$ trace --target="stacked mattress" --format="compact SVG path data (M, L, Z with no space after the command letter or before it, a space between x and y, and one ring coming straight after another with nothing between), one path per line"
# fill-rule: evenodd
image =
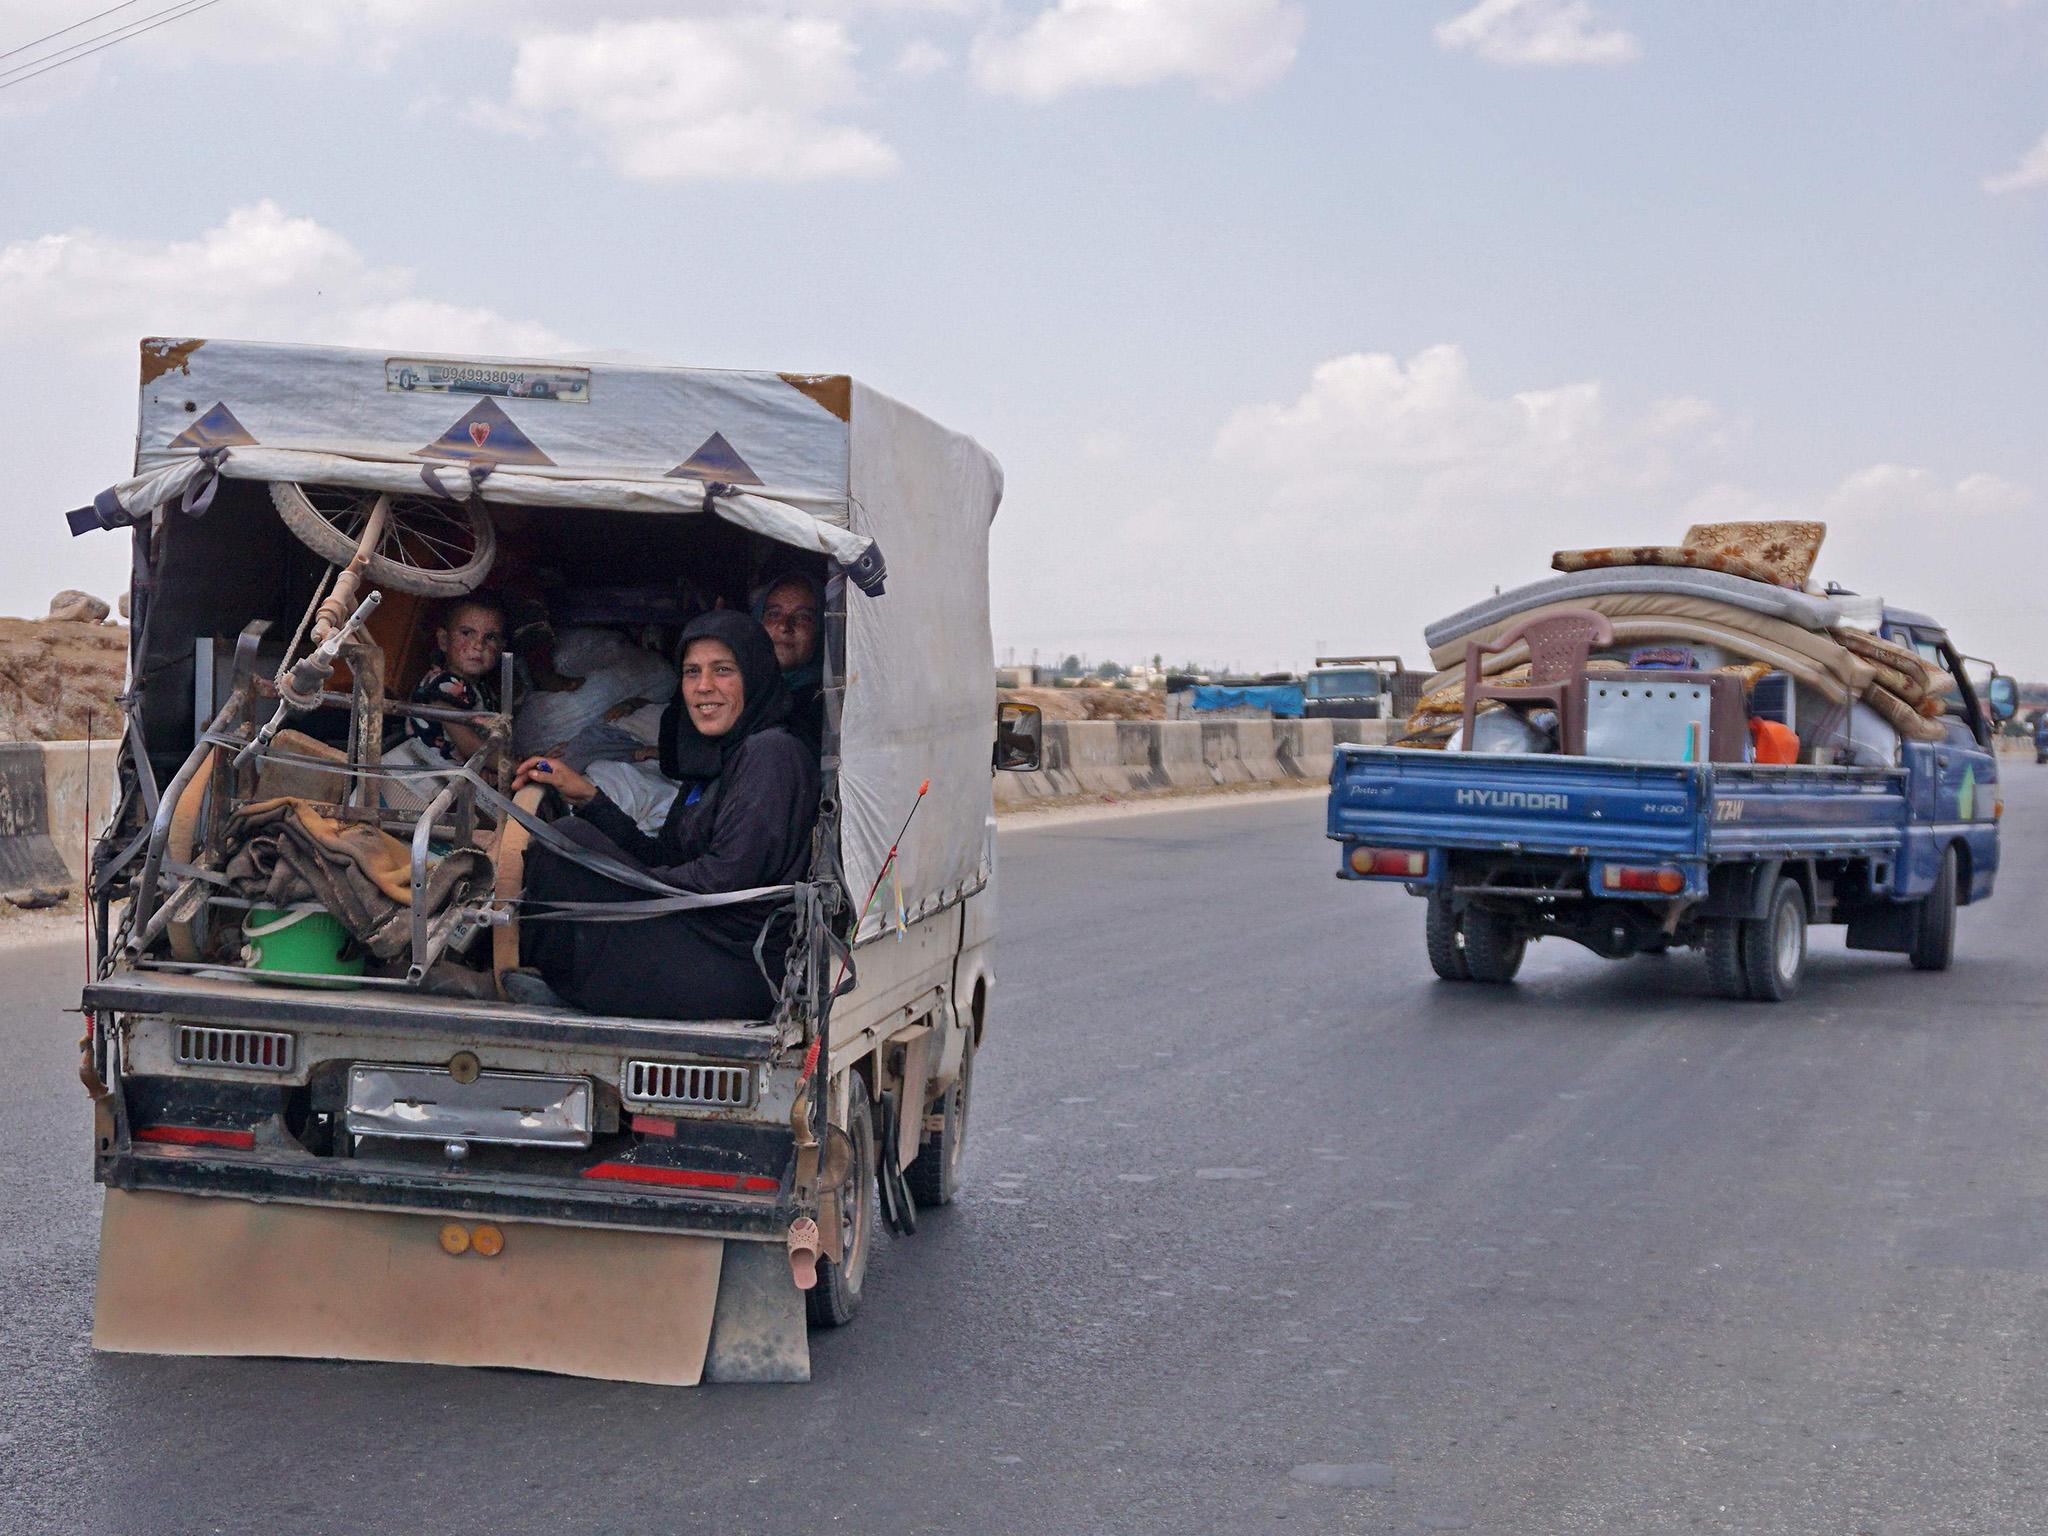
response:
M1567 608L1603 613L1613 626L1616 648L1681 645L1713 650L1749 675L1776 670L1846 714L1858 702L1868 706L1902 737L1927 741L1943 738L1937 676L1915 652L1884 639L1870 628L1880 608L1865 600L1838 600L1719 571L1660 565L1594 568L1550 577L1472 605L1425 629L1435 673L1411 722L1407 745L1443 745L1457 724L1464 690L1466 647L1471 642L1492 643L1518 625ZM1527 674L1528 647L1519 644L1483 658L1484 673L1493 681L1510 683Z

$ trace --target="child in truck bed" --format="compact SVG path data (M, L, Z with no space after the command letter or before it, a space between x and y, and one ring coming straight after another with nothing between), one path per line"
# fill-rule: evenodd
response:
M413 704L463 711L479 715L495 713L500 709L500 670L508 633L507 609L499 598L485 592L451 600L437 629L434 663L410 695ZM408 734L430 755L448 763L463 763L483 747L484 733L480 726L454 721L413 718L408 721Z

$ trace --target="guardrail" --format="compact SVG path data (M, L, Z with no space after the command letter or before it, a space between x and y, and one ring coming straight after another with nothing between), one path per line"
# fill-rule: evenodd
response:
M998 807L1069 798L1131 795L1242 784L1291 785L1327 781L1336 743L1385 744L1394 722L1367 720L1046 721L1042 771L1031 773L998 773L994 782Z

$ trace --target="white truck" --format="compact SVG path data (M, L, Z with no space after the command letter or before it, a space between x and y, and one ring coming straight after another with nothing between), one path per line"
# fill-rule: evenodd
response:
M1413 709L1428 674L1408 671L1398 655L1319 656L1303 681L1305 718L1376 719L1390 720L1403 719Z
M123 529L133 541L132 646L118 812L95 847L91 884L95 954L82 1073L95 1102L95 1174L106 1190L93 1342L103 1350L312 1356L506 1365L651 1383L807 1377L806 1324L844 1324L858 1306L880 1219L904 1233L955 1192L995 972L991 765L1036 766L1036 712L993 705L987 535L1002 492L999 465L978 445L847 377L417 356L195 339L144 341L136 474L71 516L74 532ZM408 802L383 759L387 723L434 712L406 701L432 596L573 583L670 603L686 592L727 602L795 560L823 586L821 805L806 875L777 893L790 947L771 1016L682 1022L511 1004L498 988L517 949L519 841L551 837L526 801L506 799L510 713L476 717L485 746ZM392 857L379 876L401 915L377 955L334 951L317 975L253 941L296 917L264 913L226 867L238 812L282 797ZM305 927L340 918L304 900Z

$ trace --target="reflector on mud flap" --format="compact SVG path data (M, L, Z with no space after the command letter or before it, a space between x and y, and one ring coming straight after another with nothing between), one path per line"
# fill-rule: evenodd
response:
M695 1385L702 1377L718 1298L724 1243L716 1238L533 1224L507 1228L500 1255L487 1258L472 1238L460 1253L443 1249L444 1218L108 1189L104 1205L93 1344L105 1351L166 1354L287 1356L512 1367L650 1384Z

